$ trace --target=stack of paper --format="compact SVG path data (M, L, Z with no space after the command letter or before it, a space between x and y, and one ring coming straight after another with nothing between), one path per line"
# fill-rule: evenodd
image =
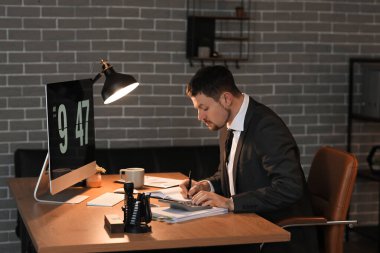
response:
M192 211L192 212L166 207L152 207L151 210L152 210L153 218L170 223L176 223L199 218L213 216L227 213L229 209L214 207L210 209L206 209L197 211Z

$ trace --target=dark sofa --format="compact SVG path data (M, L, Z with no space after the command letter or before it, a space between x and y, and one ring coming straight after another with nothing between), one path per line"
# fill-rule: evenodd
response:
M195 146L187 147L151 147L135 148L113 149L96 149L95 153L97 164L107 170L107 174L118 174L120 169L131 167L143 167L147 173L154 172L180 172L187 175L190 169L194 179L202 179L213 174L217 168L219 161L219 150L218 146ZM38 177L48 150L24 149L17 149L14 154L15 172L15 177ZM16 230L17 236L22 240L22 252L35 252L34 248L28 235L25 226L19 215Z
M135 148L113 149L96 149L95 156L98 165L107 169L107 174L118 174L121 168L136 167L140 167L145 168L146 173L155 172L181 172L186 175L191 169L194 179L201 179L213 174L217 168L219 160L219 150L218 146L188 146L184 147L153 147ZM14 154L15 172L15 177L34 177L38 176L47 153L47 150L25 149L17 149Z

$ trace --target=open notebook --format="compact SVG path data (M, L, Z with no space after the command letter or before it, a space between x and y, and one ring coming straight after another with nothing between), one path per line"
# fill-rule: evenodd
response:
M180 187L174 187L170 188L162 189L150 192L151 196L151 197L156 198L173 200L180 201L188 201L190 200L185 198L181 195L180 191L181 191Z

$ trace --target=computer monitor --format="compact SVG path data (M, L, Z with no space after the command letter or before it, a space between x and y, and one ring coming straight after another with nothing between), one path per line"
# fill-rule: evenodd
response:
M94 113L93 98L93 79L84 79L57 83L50 83L45 86L46 100L46 106L48 137L48 153L43 166L35 191L35 199L40 202L67 203L77 203L87 198L78 194L82 189L67 191L63 191L67 194L57 194L96 173L95 148ZM50 194L46 194L46 188L50 189Z

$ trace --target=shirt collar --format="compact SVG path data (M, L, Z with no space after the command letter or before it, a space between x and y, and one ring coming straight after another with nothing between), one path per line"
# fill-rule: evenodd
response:
M243 101L243 102L237 114L230 125L227 122L227 128L236 131L240 131L241 133L244 129L244 123L245 117L248 107L249 101L249 97L247 94L243 93L244 98Z

